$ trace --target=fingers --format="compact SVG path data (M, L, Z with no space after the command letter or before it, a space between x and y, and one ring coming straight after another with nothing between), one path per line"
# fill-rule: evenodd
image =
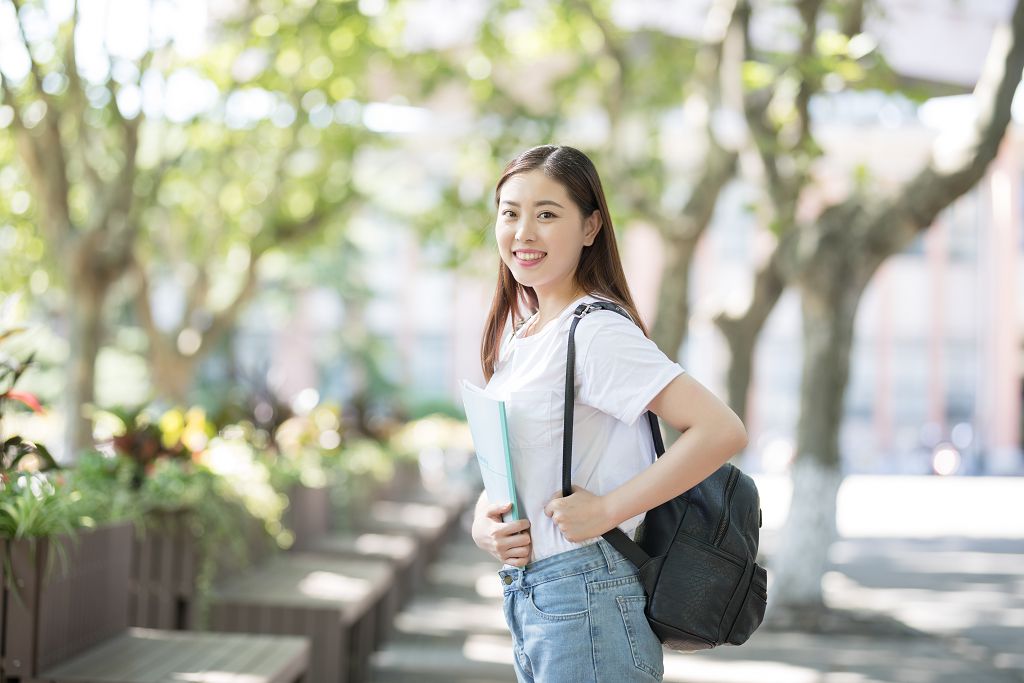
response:
M502 558L502 561L506 564L517 567L521 568L526 566L529 562L529 553L528 551L521 557L510 557Z
M530 522L527 518L506 523L503 523L497 533L503 536L519 534L530 529Z
M511 503L506 503L502 504L496 504L489 506L486 510L486 516L487 516L498 521L502 521L502 515L510 511L511 509Z
M495 538L495 555L505 563L521 567L527 564L532 548L532 538L528 530L523 530L518 533L510 534ZM517 521L514 525L520 525ZM526 521L528 527L528 520L519 520Z

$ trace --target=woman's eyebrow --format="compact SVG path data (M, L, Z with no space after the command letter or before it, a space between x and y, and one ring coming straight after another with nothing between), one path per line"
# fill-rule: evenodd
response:
M547 205L551 205L555 206L559 208L564 208L562 205L553 200L540 200L534 203L535 208L536 207ZM507 204L512 206L519 207L520 203L509 200L502 200L501 204Z

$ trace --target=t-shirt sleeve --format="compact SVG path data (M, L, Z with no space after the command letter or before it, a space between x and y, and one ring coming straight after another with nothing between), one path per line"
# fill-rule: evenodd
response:
M633 425L653 399L676 377L685 372L681 366L667 357L632 321L614 312L600 311L590 314L581 320L576 329L576 370L578 377L577 401L602 411L629 425Z

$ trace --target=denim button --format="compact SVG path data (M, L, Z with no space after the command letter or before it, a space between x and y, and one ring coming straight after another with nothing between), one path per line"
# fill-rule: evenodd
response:
M512 577L508 575L503 576L503 581L505 585L510 585L513 581Z

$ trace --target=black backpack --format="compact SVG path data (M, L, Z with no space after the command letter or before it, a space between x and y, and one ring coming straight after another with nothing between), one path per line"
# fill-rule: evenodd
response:
M728 462L695 487L647 512L634 541L616 527L602 536L637 567L647 596L646 615L654 632L665 646L678 651L696 651L724 644L742 645L763 620L767 602L766 570L755 563L761 523L759 495L753 480ZM563 453L563 496L572 494L570 478L574 403L575 348L574 335L578 322L593 310L610 310L631 319L618 304L602 301L577 306L569 333L566 376ZM657 415L647 413L658 457L665 451Z

